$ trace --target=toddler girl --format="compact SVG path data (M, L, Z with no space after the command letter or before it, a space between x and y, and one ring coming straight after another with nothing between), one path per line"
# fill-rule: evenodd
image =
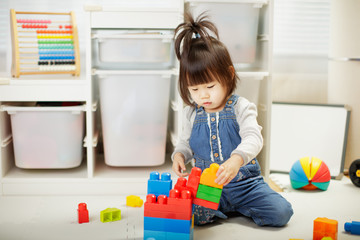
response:
M203 170L209 167L211 163L218 163L220 167L217 173L216 183L224 185L218 211L194 205L195 224L200 225L212 222L218 217L227 219L226 212L238 212L253 219L257 225L282 226L288 222L293 213L291 204L280 195L271 189L264 181L260 173L260 167L256 158L262 147L263 143L261 128L257 122L257 110L255 104L251 103L246 99L233 94L238 79L230 56L224 44L218 40L218 30L202 13L195 22L191 14L185 13L185 22L179 25L175 31L175 52L180 62L179 83L179 92L184 102L189 106L184 107L183 134L172 155L173 164L172 169L179 177L187 177L185 165L194 159L195 165Z

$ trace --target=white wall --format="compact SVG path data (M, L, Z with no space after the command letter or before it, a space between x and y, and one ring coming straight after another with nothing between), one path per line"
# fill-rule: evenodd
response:
M328 58L329 35L330 13L330 6L331 0L315 0L311 1L297 0L274 0L274 36L273 81L273 101L312 103L327 103Z

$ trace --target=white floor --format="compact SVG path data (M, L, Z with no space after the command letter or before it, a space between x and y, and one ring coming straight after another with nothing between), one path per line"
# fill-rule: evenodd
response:
M143 208L131 208L125 206L125 196L107 196L0 196L0 240L22 239L26 240L77 239L95 240L130 239L142 239L143 233ZM308 240L312 239L313 220L318 217L325 217L337 220L339 224L338 231L338 240L355 239L360 239L360 235L351 235L344 232L344 223L350 221L360 221L360 188L355 187L348 178L344 177L341 181L332 180L328 191L301 191L292 189L289 184L287 175L274 175L282 184L285 188L285 192L280 193L291 202L295 213L288 225L282 228L258 227L249 219L241 216L237 216L209 225L201 227L195 227L194 239L230 239L258 240L262 239L285 240L292 238ZM116 207L122 210L122 220L103 224L100 219L100 211L109 207ZM77 224L77 205L81 202L87 203L90 217L90 223Z

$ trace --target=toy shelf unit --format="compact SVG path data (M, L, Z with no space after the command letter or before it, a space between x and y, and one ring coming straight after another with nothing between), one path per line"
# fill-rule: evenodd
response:
M51 12L22 12L11 9L10 13L12 48L12 76L17 78L22 75L39 74L71 74L75 76L80 76L80 57L78 33L75 16L74 12L63 13Z
M104 162L105 166L119 167L117 171L121 171L121 167L140 167L159 166L165 163L170 88L171 82L174 78L176 65L173 42L174 29L181 21L182 1L171 1L175 5L168 8L151 7L146 8L100 6L85 7L89 12L91 47L88 52L91 57L88 57L92 71L90 76L97 87L95 91L100 104L100 111L98 115L101 120L101 133L104 150ZM106 168L97 165L93 175L98 175L97 170Z

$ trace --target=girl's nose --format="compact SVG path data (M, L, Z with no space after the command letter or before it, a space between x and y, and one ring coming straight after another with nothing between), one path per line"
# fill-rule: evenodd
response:
M202 99L209 98L209 94L208 91L204 90L206 91L202 91L201 93L201 97Z

